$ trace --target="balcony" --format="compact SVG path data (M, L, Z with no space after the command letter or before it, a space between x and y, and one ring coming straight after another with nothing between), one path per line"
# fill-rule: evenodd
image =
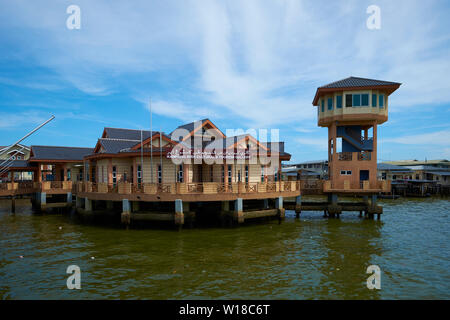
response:
M350 193L354 192L369 193L376 193L380 192L387 193L391 191L391 181L383 180L378 180L371 183L367 180L363 181L354 182L347 180L337 182L335 181L328 180L323 183L323 193L338 192L344 192Z
M215 197L220 201L220 198L239 197L243 195L247 198L264 198L264 195L279 196L297 196L300 192L300 181L283 181L279 182L235 183L228 184L213 182L189 183L145 183L135 184L122 182L115 184L84 182L74 183L74 194L85 194L82 196L91 196L95 195L95 198L126 198L127 195L141 199L152 199L156 197L160 200L176 198L184 196L201 200L203 197L213 201Z
M343 152L337 153L338 159L340 161L351 161L355 160L362 161L368 161L372 160L372 152L367 151L364 151L360 152Z
M24 181L19 181L17 182L0 183L0 196L9 196L18 195L29 194L37 192L44 192L50 194L63 194L72 191L72 181L46 181L42 182Z

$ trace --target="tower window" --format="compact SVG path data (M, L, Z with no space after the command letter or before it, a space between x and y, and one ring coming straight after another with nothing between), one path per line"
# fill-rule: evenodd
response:
M384 96L385 95L381 94L379 96L379 104L380 108L384 108Z
M372 107L377 107L377 96L376 94L372 94Z
M351 94L347 94L346 97L346 107L351 107L353 106L352 101L352 96Z
M333 108L333 100L332 98L328 98L327 104L328 108L328 110L332 110Z
M324 112L325 112L324 104L324 100L322 98L321 103L321 111Z
M369 106L369 95L367 94L362 94L361 97L362 102L361 105L364 106Z
M353 106L356 107L357 107L361 106L361 95L357 94L354 94L353 97Z
M342 96L340 95L339 94L336 98L336 104L337 108L342 108Z

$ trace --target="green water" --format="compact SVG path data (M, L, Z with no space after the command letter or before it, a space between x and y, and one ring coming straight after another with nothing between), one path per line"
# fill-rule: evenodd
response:
M276 221L246 225L236 228L207 228L185 229L179 232L173 230L151 229L125 230L118 227L81 223L73 215L61 214L35 215L26 199L17 205L17 214L10 214L6 203L0 204L0 297L6 299L254 299L450 299L450 274L449 201L440 199L383 200L384 212L381 221L361 220L356 213L343 213L340 219L323 219L320 213L303 213L299 221L291 210L286 212L286 219L281 225ZM381 268L381 290L369 290L366 286L366 268L373 263ZM81 290L68 290L66 268L73 263L81 268Z

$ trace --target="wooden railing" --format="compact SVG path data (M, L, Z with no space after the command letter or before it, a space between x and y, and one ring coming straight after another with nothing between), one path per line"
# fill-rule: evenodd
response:
M371 183L371 182L367 180L355 182L353 183L349 180L339 181L339 182L327 180L323 182L323 192L329 192L334 190L349 191L364 191L364 190L380 192L390 192L391 188L390 181L383 180L379 180Z
M163 183L159 184L143 183L139 184L123 183L120 182L115 184L84 182L78 182L76 188L73 189L79 192L109 193L128 194L134 193L153 194L198 194L243 193L264 193L287 192L295 192L300 190L300 182L296 181L283 181L279 182L239 183L235 182L230 184L217 183L213 182L197 183Z

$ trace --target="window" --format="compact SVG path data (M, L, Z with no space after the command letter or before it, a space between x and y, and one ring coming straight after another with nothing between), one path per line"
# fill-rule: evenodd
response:
M367 94L362 94L361 97L361 101L362 101L361 105L364 106L369 106L369 95Z
M221 179L222 183L225 183L225 170L224 166L222 166L221 175Z
M158 165L158 172L157 170L158 174L157 172L158 176L158 183L162 183L162 169L161 165Z
M420 179L419 175L416 175L416 180L420 180Z
M379 104L380 108L384 108L384 96L385 95L381 94L379 96Z
M71 181L71 169L67 169L67 181Z
M352 107L352 96L351 94L347 94L346 97L346 107Z
M265 181L264 176L264 167L261 167L261 182L264 182Z
M182 182L181 183L183 182L183 165L179 165L178 178L178 182Z
M19 154L17 157L17 160L21 160L22 158Z
M249 167L247 164L245 167L245 182L248 183L249 181Z
M333 108L333 100L332 98L328 98L327 104L328 110L332 110Z
M213 167L211 164L210 169L210 182L213 182Z
M342 95L338 95L336 98L337 102L336 100L336 107L338 108L342 108Z
M341 170L340 173L342 175L352 175L352 171L350 170Z
M14 155L10 158L13 160L17 159L16 158L16 156Z
M377 107L377 96L376 94L372 94L372 107Z
M361 95L357 94L354 94L353 97L353 106L356 107L357 107L361 106Z
M321 111L324 112L325 112L324 105L324 101L322 98L321 103Z
M137 168L137 182L138 184L142 183L142 170L141 165L138 165Z
M228 183L232 183L232 166L230 165L228 165Z
M116 166L113 166L112 169L112 176L113 184L116 184L117 180L117 170Z

